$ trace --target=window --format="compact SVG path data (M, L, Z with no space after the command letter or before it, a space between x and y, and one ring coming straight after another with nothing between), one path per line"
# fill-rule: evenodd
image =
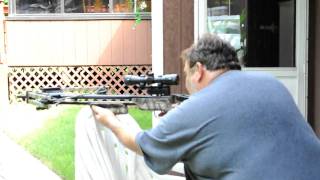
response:
M239 58L246 67L295 67L295 0L261 0L257 1L245 0L207 0L207 32L218 34L222 38L227 40L237 51Z
M124 14L132 14L137 11L144 13L144 12L149 13L151 12L151 0L13 0L14 8L12 9L13 15L23 15L36 14L40 15L47 14L60 14L62 15L68 13L68 14L77 13L95 13Z

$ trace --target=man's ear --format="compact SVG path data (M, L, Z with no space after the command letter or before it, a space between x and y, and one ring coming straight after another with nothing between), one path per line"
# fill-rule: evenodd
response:
M194 78L196 79L193 79L197 82L199 82L203 79L205 71L205 66L199 62L197 62L195 66L196 66L196 70L194 74Z

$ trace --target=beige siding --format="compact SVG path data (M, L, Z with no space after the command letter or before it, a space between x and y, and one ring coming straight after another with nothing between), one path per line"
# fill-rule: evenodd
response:
M109 65L132 64L151 64L151 20L146 20L133 29L134 20L97 20L95 21L6 21L7 31L7 55L8 65L25 65L29 66L40 65Z

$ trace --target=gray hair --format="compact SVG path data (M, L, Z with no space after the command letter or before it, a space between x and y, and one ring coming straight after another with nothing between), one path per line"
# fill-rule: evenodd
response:
M241 70L240 63L235 50L230 44L230 43L223 40L216 35L206 34L200 38L198 42L194 44L189 48L183 51L181 55L184 62L189 61L189 67L192 68L198 62L205 65L206 69L211 71L220 69Z

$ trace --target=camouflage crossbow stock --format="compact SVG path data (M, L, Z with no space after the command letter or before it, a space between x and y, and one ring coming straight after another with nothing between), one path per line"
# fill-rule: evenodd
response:
M137 85L142 90L146 90L148 95L108 95L106 87L100 87L96 89L95 93L85 93L81 94L71 93L65 93L66 90L58 87L50 88L44 88L37 92L27 91L26 94L18 97L23 99L28 103L35 105L38 110L48 109L53 105L67 104L72 105L96 105L104 108L108 108L116 114L124 114L128 113L128 106L135 106L142 110L159 111L166 112L173 108L173 104L178 104L187 99L189 95L179 94L170 94L170 86L178 84L179 79L177 74L171 74L156 76L151 74L140 76L128 75L124 76L124 81L126 85Z

